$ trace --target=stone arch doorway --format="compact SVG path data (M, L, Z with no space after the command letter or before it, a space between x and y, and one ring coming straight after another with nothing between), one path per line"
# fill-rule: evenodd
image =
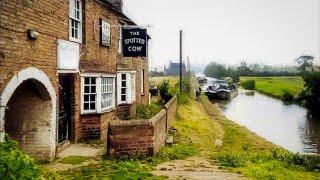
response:
M49 79L43 71L35 68L28 68L23 70L13 77L6 87L1 96L1 105L8 107L5 109L1 107L0 120L0 129L6 133L15 140L18 141L23 150L35 158L43 160L50 160L55 156L56 137L56 97L55 92L51 84Z

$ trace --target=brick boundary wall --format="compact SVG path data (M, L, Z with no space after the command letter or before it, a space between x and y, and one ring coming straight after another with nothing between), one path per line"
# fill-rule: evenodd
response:
M169 102L164 105L166 106L164 106L166 110L167 120L167 132L168 132L171 125L172 125L172 121L175 119L177 112L178 105L177 104L177 98L175 95Z
M177 109L177 98L175 97L169 101L161 111L149 120L129 120L131 121L120 120L110 121L109 124L108 136L107 153L110 157L114 158L125 157L123 158L136 157L147 157L155 155L164 146L170 124L176 115Z

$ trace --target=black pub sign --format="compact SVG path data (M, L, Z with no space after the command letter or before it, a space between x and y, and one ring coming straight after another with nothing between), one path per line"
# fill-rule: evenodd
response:
M147 43L148 39L147 38L147 30L142 28L133 28L123 27L122 30L122 49L123 57L146 57L147 55Z

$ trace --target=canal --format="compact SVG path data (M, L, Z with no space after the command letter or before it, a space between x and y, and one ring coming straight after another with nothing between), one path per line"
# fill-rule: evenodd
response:
M286 104L281 101L264 95L257 92L251 93L247 93L243 90L239 90L238 95L233 99L226 101L215 101L226 117L235 122L246 127L260 136L294 153L320 153L320 121L315 119L307 118L307 110L297 105L291 104Z

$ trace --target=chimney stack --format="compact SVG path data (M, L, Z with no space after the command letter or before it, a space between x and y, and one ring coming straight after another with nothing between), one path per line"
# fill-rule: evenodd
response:
M108 0L110 3L120 11L122 12L123 8L123 1L121 0Z

